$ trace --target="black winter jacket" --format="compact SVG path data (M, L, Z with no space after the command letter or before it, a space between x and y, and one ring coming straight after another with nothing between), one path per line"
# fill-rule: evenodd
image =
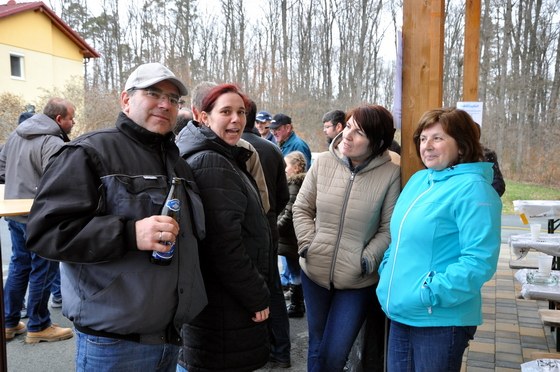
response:
M256 323L252 319L255 312L263 310L270 305L266 280L271 272L270 257L272 246L269 227L255 183L244 167L251 151L227 144L207 127L197 127L191 121L176 141L182 155L192 168L197 184L200 189L205 210L207 234L200 246L201 268L205 283L209 302L206 308L193 320L183 326L183 346L179 356L179 364L190 372L223 371L235 372L256 370L268 362L269 355L269 344L267 322Z
M284 160L284 156L277 145L263 138L246 128L241 137L254 146L259 155L265 177L269 195L270 209L267 214L272 232L273 241L278 239L278 230L276 224L277 217L285 207L290 197L286 178L285 169L286 165Z
M279 243L278 254L295 260L299 260L298 249L298 245L293 222L292 208L305 177L306 173L300 173L298 174L293 174L287 179L290 196L289 201L283 210L278 216L277 222L279 235Z
M115 127L87 133L66 145L52 158L40 182L35 200L29 216L27 231L27 248L45 258L62 261L62 289L64 300L63 314L75 323L76 328L86 333L152 344L168 342L180 344L179 334L182 324L196 316L207 303L198 258L197 240L193 231L203 234L203 210L189 167L180 157L171 132L165 136L151 132L136 124L121 112ZM183 179L190 202L182 203L180 229L173 258L169 266L159 266L149 262L151 251L139 251L136 244L135 221L159 214L168 192L173 175Z

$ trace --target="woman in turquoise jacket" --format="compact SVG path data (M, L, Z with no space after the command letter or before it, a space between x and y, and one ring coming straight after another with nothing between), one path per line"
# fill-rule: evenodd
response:
M414 141L417 152L427 169L417 172L407 183L398 200L390 223L391 243L379 268L380 277L377 294L384 311L391 320L388 353L388 371L442 372L459 371L464 351L482 320L481 286L495 274L499 254L502 204L498 195L491 185L493 174L491 163L480 162L483 156L478 127L465 111L454 109L435 109L424 113L414 134Z

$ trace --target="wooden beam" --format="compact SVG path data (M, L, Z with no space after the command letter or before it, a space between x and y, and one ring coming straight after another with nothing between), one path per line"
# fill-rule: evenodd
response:
M479 66L480 40L481 0L466 0L465 30L464 53L463 97L463 101L478 101L478 88Z
M417 156L412 137L417 124L422 114L429 109L441 107L442 103L443 87L444 6L444 0L404 0L403 7L403 67L402 118L401 173L403 186L416 171L424 168L420 160Z

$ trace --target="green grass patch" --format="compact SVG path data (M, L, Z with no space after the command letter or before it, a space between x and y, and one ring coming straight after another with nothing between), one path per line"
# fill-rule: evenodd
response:
M502 214L517 214L513 208L513 200L560 200L560 189L540 186L508 180L505 180L506 186L506 190L502 198L503 207Z

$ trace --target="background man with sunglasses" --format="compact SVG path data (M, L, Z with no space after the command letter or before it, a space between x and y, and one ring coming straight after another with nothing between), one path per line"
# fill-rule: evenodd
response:
M159 62L140 65L130 76L121 95L122 112L118 116L115 127L88 133L72 141L53 157L40 183L28 223L28 248L46 258L62 261L63 314L74 322L76 330L76 371L175 371L181 340L179 334L182 324L194 318L207 303L203 282L198 266L197 238L204 237L204 215L188 163L179 157L173 134L180 98L188 93L185 84ZM178 225L171 217L159 215L173 177L181 178L180 219ZM150 262L152 251L168 252L171 246L166 242L175 242L175 252L168 266L159 266Z

